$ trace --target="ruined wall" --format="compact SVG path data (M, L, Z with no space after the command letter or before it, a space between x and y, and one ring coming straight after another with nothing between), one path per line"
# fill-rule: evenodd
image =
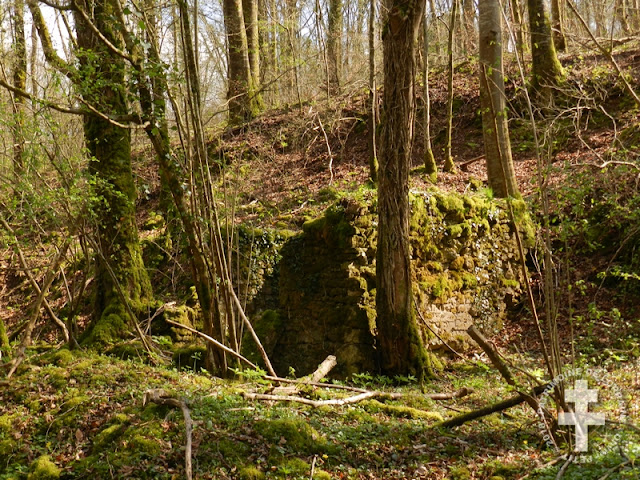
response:
M256 289L250 310L256 327L279 374L288 374L290 366L299 375L310 373L329 353L338 357L337 375L348 376L353 372L376 371L375 332L375 282L376 224L375 201L363 202L344 200L325 211L325 215L304 225L303 232L284 241L268 274L262 276L262 286ZM473 321L485 330L500 329L508 304L519 295L520 289L516 274L518 257L513 228L504 209L480 195L464 196L434 192L412 193L411 239L415 295L422 317L441 337L459 347L466 341L465 330ZM431 348L436 349L442 344L432 335L424 335L431 338Z

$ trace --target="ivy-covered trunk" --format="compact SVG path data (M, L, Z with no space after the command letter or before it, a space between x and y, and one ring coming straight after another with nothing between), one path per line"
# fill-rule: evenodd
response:
M127 114L127 108L124 60L106 47L79 12L75 16L80 67L81 91L83 100L100 111L104 115L86 115L84 122L84 131L87 147L90 154L89 169L91 188L91 219L97 231L96 271L94 284L95 294L95 318L85 337L85 342L104 343L127 335L131 330L125 301L135 313L142 311L152 295L151 285L142 258L135 218L135 202L136 194L131 165L131 131L103 117L109 115L114 117ZM103 0L87 0L81 7L104 37L116 46L123 44L119 33L113 26L117 24L110 19L113 14L110 2Z
M411 275L409 235L409 173L411 162L411 144L413 132L414 102L415 51L424 2L417 0L384 0L384 11L388 12L383 29L384 65L384 87L380 165L378 180L378 207L379 223L376 268L377 285L376 296L378 343L380 354L380 366L383 373L392 375L409 373L423 376L426 364L426 356L422 339L416 324L413 302Z

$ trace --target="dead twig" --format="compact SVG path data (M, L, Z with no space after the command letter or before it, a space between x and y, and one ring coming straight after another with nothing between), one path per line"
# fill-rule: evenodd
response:
M192 471L192 440L193 424L188 406L184 400L169 396L161 389L150 389L145 392L143 398L143 406L150 402L160 405L165 405L181 409L184 418L185 424L186 443L185 448L185 472L187 480L192 480L193 476Z

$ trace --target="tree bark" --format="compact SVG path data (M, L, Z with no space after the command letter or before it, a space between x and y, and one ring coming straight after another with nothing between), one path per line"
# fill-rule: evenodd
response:
M452 0L453 2L449 25L448 47L448 77L447 82L448 90L447 113L447 142L445 148L445 157L443 169L446 172L455 173L455 165L452 153L453 108L453 102L454 98L453 85L453 78L454 74L453 67L453 57L454 37L456 26L456 22L458 6L460 0Z
M384 87L383 114L378 191L378 210L379 222L376 271L377 275L377 292L376 297L378 340L381 370L386 374L416 374L422 377L426 370L426 353L421 335L417 326L413 309L409 238L409 172L411 164L411 149L415 106L414 87L416 45L424 4L421 0L384 0L386 15L383 38L384 54Z
M437 166L433 152L430 132L431 126L430 118L431 109L429 79L429 34L428 15L425 14L423 21L423 83L424 81L423 92L425 106L424 109L424 162L425 172L434 183L437 178Z
M480 95L485 153L489 184L497 197L518 196L518 192L512 159L507 119L502 52L502 27L500 5L498 0L479 0L478 6L479 12L479 57Z
M90 154L89 171L93 191L92 214L97 227L98 246L101 251L96 265L95 284L95 319L85 335L84 341L106 342L128 333L127 310L119 293L118 283L132 311L141 312L152 297L151 286L143 261L135 219L135 205L136 193L131 164L131 138L129 129L121 127L99 116L87 115L84 119L84 131L86 143ZM78 49L80 88L83 99L101 111L115 115L128 113L126 94L124 60L108 49L91 28L82 15L75 13ZM105 38L117 47L122 44L121 34L112 21L113 11L110 2L103 0L88 0L80 6Z
M253 94L253 80L250 65L248 41L244 17L242 0L223 0L223 12L228 48L228 84L227 99L229 103L229 119L231 124L238 124L251 120L255 114Z
M465 55L472 55L476 50L475 42L477 35L475 25L476 16L475 5L475 0L463 0L462 12L463 22L466 34L464 40Z
M551 103L554 91L564 78L564 72L557 55L552 39L550 22L544 4L544 0L528 0L528 6L530 26L530 39L532 55L532 74L531 84L536 96L537 103L545 106Z
M328 30L327 35L327 50L329 77L329 91L331 95L339 94L340 90L342 55L342 48L343 10L343 4L342 0L329 0Z
M525 58L524 57L525 45L523 33L523 27L522 14L520 4L520 0L510 0L510 8L513 27L515 31L515 35L516 49L521 59Z
M375 43L376 31L376 8L377 0L370 0L369 23L368 39L369 43L369 105L370 109L369 116L369 176L371 181L375 184L378 178L378 172L379 168L377 150L377 136L376 134L378 126L378 97L376 75Z
M257 109L261 109L263 105L261 95L257 93L261 82L260 63L260 31L258 0L242 0L244 20L246 30L248 54L251 80L252 81L253 97L252 101Z
M27 63L27 56L25 30L24 13L25 5L24 0L14 0L13 35L13 85L20 90L26 90ZM23 179L23 175L25 167L25 151L24 147L25 143L24 133L25 121L25 98L16 94L12 94L13 121L12 129L13 151L13 163L14 185L18 185ZM16 189L16 193L19 193L19 189Z
M554 45L557 51L566 51L566 38L564 30L564 10L562 6L561 0L551 0L551 9L553 25L553 39Z

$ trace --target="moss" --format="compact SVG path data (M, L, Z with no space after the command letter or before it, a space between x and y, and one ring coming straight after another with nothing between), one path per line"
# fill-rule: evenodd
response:
M322 470L316 470L313 476L313 480L331 480L332 476L327 472Z
M8 458L13 452L16 446L13 441L9 439L4 439L6 440L0 440L0 458Z
M467 480L472 478L470 470L465 466L451 466L449 472L452 480Z
M127 427L127 423L116 423L109 426L100 431L96 436L93 442L93 453L99 452L110 446L114 441L124 433Z
M483 181L475 177L471 177L469 180L469 184L471 191L476 192L480 190L484 185Z
M204 366L204 361L206 353L206 347L199 345L189 345L187 346L181 347L174 350L172 361L178 368L190 369L198 373Z
M256 431L272 444L280 444L284 438L286 448L301 454L327 453L333 449L333 446L311 426L303 420L297 419L278 419L274 420L266 420L258 421L255 425Z
M127 321L127 313L124 306L118 302L112 302L103 312L100 318L93 325L82 339L82 344L101 345L108 345L121 338L129 329Z
M55 388L60 389L66 386L68 383L69 374L68 371L62 368L53 366L46 366L41 371L41 375L45 378L46 382Z
M58 366L66 366L70 364L74 359L74 355L69 349L63 348L53 354L51 358L52 363Z
M468 289L472 289L476 287L477 287L478 281L475 275L471 273L465 272L462 275L462 282L463 288Z
M459 256L453 260L450 265L450 269L458 271L462 270L465 264L465 260L463 256Z
M7 433L11 431L13 427L12 426L13 422L11 416L7 414L0 416L0 432L2 432Z
M420 419L431 420L437 422L443 421L442 415L436 412L422 410L404 405L398 405L386 404L373 399L365 403L366 408L373 413L382 412L393 417L415 419Z
M134 450L138 453L143 455L149 458L155 457L162 453L163 446L156 439L148 438L141 434L134 434L128 441L128 447Z
M48 455L42 455L33 462L30 467L30 472L28 475L27 480L52 480L60 478L61 472L60 468L54 463L53 463Z
M447 233L449 237L454 238L460 238L464 237L467 238L471 236L471 228L470 224L466 222L461 222L463 223L454 224L447 227Z
M303 476L307 476L311 470L311 466L305 461L299 458L294 457L286 460L281 464L278 470L278 473L284 476L280 478L284 478L288 479L292 477Z
M240 469L238 473L238 478L241 480L262 480L265 478L265 474L257 468L253 466L248 466Z
M501 285L508 288L516 288L516 289L520 288L520 282L514 279L509 279L502 277L500 280Z
M132 342L120 343L106 349L105 354L124 360L133 359L147 359L147 353L142 344L137 340Z
M222 438L217 441L217 447L221 457L233 463L240 463L248 457L250 453L250 447L244 443L225 438Z

